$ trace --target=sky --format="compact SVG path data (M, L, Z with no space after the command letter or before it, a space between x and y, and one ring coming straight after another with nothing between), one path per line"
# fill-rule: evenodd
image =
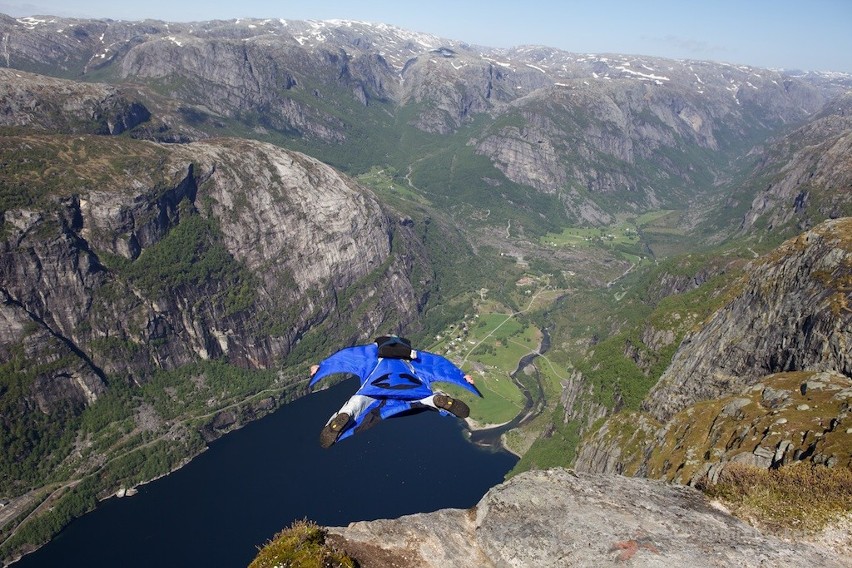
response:
M406 2L399 0L235 0L148 0L129 2L114 0L0 0L0 12L13 16L40 15L138 20L148 18L177 22L254 17L299 20L345 19L389 24L471 44L498 47L542 45L577 53L614 53L648 55L682 59L702 59L763 67L852 73L852 0L433 0Z

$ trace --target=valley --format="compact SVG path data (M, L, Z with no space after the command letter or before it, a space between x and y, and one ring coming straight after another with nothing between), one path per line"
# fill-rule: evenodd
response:
M647 473L645 446L674 415L753 386L773 373L834 372L848 377L848 225L851 212L852 76L795 73L710 62L634 56L574 54L548 48L490 49L394 28L354 22L223 21L188 24L65 19L25 20L0 16L6 66L0 69L0 436L2 451L0 551L6 560L46 541L103 498L169 473L204 451L211 442L305 395L308 366L339 348L395 331L471 370L485 398L457 394L472 407L470 426L484 433L501 424L500 442L521 458L510 474L570 465L592 471ZM799 447L801 461L823 465L844 449L842 442L822 454ZM721 462L683 463L690 472L725 465L728 455ZM845 424L844 410L830 405L832 414L813 418ZM742 328L733 313L757 314ZM771 450L750 447L758 458Z

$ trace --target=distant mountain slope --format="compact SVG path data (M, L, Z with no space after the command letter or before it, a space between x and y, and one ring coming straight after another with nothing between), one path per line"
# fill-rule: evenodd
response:
M818 223L823 219L852 215L852 91L846 94L828 103L824 109L801 127L769 147L761 157L760 163L752 174L752 179L769 180L766 185L760 187L742 221L741 232L746 234L757 226L776 231L804 230Z
M150 119L150 111L132 95L110 85L69 81L7 69L0 69L0 126L26 127L30 129L47 132L110 134L116 135L136 127Z
M174 129L173 139L225 133L264 138L300 149L355 174L376 165L392 165L420 190L473 209L473 216L493 226L505 225L510 210L527 212L522 224L536 233L568 221L607 225L619 213L681 207L725 178L731 162L758 141L808 117L848 86L843 77L795 77L774 71L698 61L679 61L637 56L572 54L544 47L486 48L383 25L346 21L247 20L181 23L2 17L0 23L5 66L55 76L133 85L145 91L146 106L162 120L162 128L144 136L168 140L163 130ZM543 195L535 200L527 199L532 191Z

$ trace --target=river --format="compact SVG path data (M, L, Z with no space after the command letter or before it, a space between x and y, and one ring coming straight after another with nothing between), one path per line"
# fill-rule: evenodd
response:
M534 396L524 384L519 380L518 375L539 356L544 354L550 348L550 337L547 329L542 329L543 337L538 350L528 354L521 358L516 369L510 376L524 397L524 408L510 421L502 425L476 430L471 433L471 441L483 447L489 447L496 448L502 445L502 434L527 423L540 414L544 407L544 393L538 370L534 371L537 391Z
M294 520L307 518L325 526L342 526L354 521L386 518L447 508L467 508L475 505L489 488L501 482L518 459L505 452L484 449L468 442L463 424L455 418L426 413L388 421L322 451L318 444L318 434L325 422L357 387L357 380L353 379L303 398L212 443L209 449L184 467L170 475L140 487L137 496L107 499L94 511L73 522L50 543L16 563L15 568L68 566L141 568L180 566L230 567L246 566L255 556L257 548Z

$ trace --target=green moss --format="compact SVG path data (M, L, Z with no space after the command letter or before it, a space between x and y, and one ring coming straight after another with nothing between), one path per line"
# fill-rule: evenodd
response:
M326 544L327 531L310 521L302 520L295 522L288 528L281 531L270 541L263 546L254 560L249 564L249 568L275 568L282 567L305 568L354 568L358 564L346 554L335 550Z

